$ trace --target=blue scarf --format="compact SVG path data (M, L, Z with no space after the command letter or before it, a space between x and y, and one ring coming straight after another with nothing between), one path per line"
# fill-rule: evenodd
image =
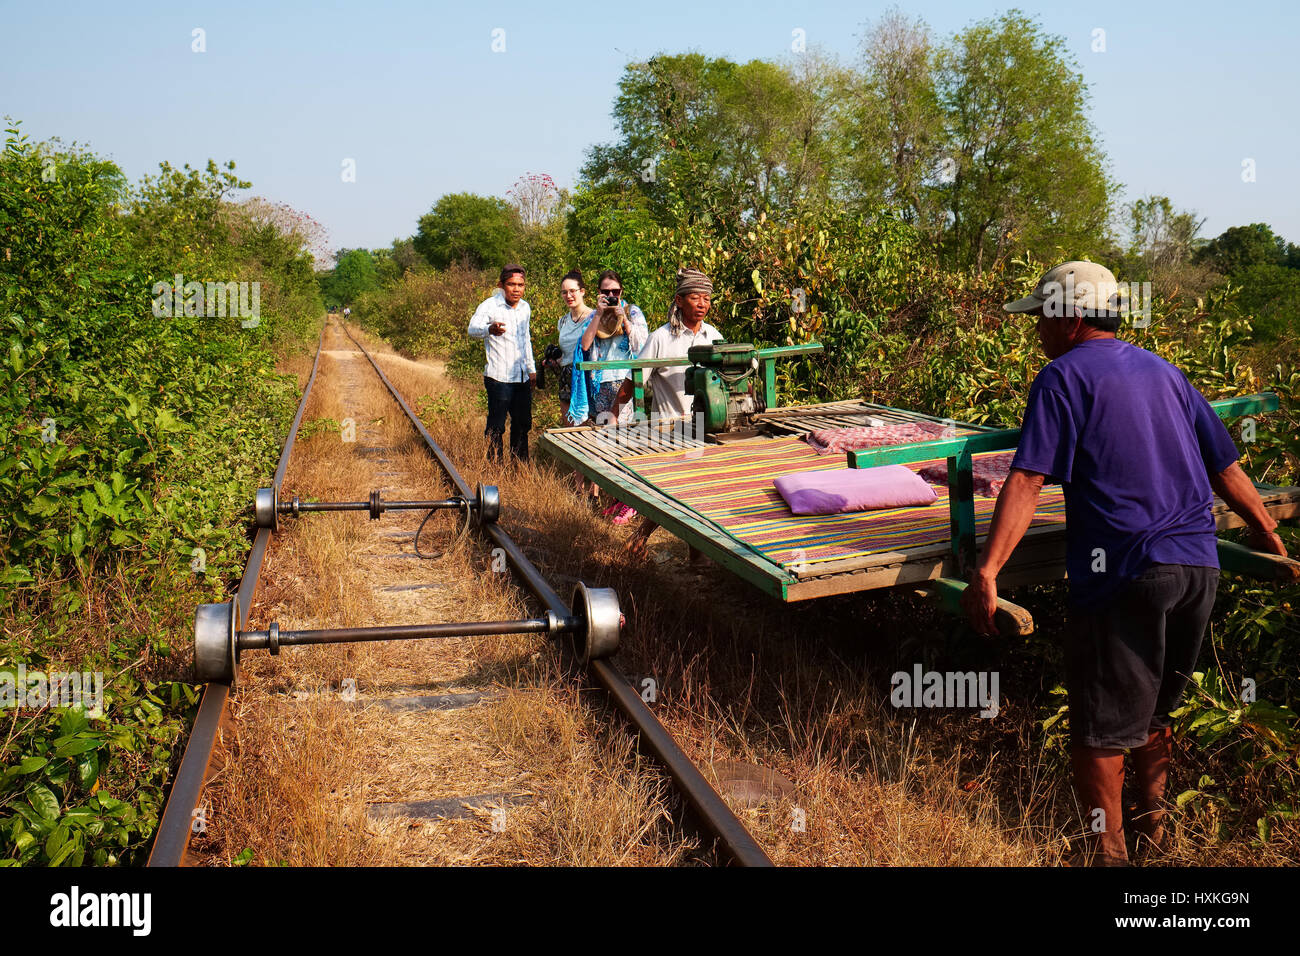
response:
M586 421L590 414L591 401L597 391L593 373L580 369L578 363L585 360L580 345L575 351L575 359L572 366L572 376L571 399L567 415L569 425L579 425Z

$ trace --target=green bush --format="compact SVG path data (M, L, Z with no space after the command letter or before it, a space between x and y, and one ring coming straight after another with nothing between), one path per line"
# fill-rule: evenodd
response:
M32 144L14 127L0 156L0 609L7 625L0 647L0 670L12 676L18 668L105 672L106 714L89 722L80 711L42 706L14 717L0 747L0 861L55 864L138 862L147 846L195 699L193 688L176 681L186 660L171 649L187 643L178 606L223 598L250 548L242 519L255 487L266 482L296 403L296 381L275 373L276 354L315 339L321 308L304 230L268 203L231 203L229 192L248 185L210 162L204 171L167 166L132 190L117 167L83 150ZM179 273L187 283L258 283L258 316L187 314L157 290ZM137 629L115 625L128 612L153 622ZM147 615L135 603L135 587L150 595Z

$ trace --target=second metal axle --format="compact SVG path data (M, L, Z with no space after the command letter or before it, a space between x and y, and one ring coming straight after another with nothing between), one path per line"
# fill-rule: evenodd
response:
M562 616L548 610L543 617L518 620L303 630L283 630L274 622L265 630L241 630L237 598L220 603L200 605L196 612L194 631L194 664L197 681L235 684L240 656L245 650L267 650L274 656L282 646L516 634L570 635L579 659L584 663L616 652L623 620L614 589L591 588L580 582L575 589L570 614Z
M304 513L318 512L365 511L372 520L378 519L386 510L423 510L456 509L476 514L481 523L493 523L498 519L500 511L500 499L497 487L480 483L476 489L476 495L472 500L459 496L438 500L394 501L381 499L379 491L372 491L367 501L335 502L302 502L297 495L287 502L280 501L278 485L257 490L255 494L254 511L257 526L278 531L280 515L298 516Z

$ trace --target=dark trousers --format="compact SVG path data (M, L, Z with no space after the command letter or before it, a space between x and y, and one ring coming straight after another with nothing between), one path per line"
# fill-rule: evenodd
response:
M1215 599L1219 570L1213 568L1155 563L1126 584L1111 603L1096 609L1070 609L1065 650L1072 744L1101 749L1127 749L1144 745L1151 733L1171 725L1170 712L1176 709L1195 666Z
M532 388L528 381L516 383L498 381L485 376L484 380L488 403L488 410L485 434L488 439L488 456L490 461L500 461L502 456L502 444L507 414L510 418L510 446L513 457L526 462L529 456L528 435L531 425Z

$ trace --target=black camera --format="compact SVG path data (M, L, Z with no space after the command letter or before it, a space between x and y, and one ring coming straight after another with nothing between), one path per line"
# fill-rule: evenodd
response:
M564 352L558 344L548 344L544 350L543 361L538 371L537 386L540 390L545 388L545 375L547 368L553 369L558 374L561 368L561 360Z

